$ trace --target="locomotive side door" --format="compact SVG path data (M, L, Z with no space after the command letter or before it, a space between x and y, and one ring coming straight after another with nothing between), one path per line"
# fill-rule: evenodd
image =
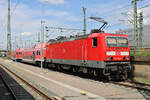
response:
M88 47L87 48L88 44L87 42L88 42L86 38L84 41L83 39L82 50L82 60L84 65L88 64L87 63L88 58L87 60L88 55L88 51L87 53L88 49L87 51Z

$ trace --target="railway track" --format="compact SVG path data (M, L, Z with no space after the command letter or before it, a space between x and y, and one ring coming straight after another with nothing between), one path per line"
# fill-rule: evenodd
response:
M124 86L126 88L136 89L139 93L143 95L143 96L146 100L150 100L150 85L149 84L145 84L140 82L132 81L129 80L125 82L108 82L115 85Z
M2 94L0 96L1 99L0 100L21 100L26 99L31 100L35 100L32 95L25 90L20 84L9 75L6 71L1 68L0 69L0 75L1 85L3 89L1 89ZM6 93L9 97L8 99L6 95Z
M15 100L16 98L16 97L12 91L8 86L4 79L3 78L1 73L0 76L0 87L1 85L0 89L1 91L0 95L1 95L0 99L5 99L10 100L8 99Z
M139 61L136 60L132 63L136 64L145 65L150 65L150 61Z
M142 91L146 91L150 92L150 85L148 84L146 84L138 82L133 81L119 82L111 82L113 81L109 82L109 83L121 86L127 87L128 89L128 87L134 89L141 90Z
M46 94L31 84L15 73L5 66L1 64L0 65L1 66L5 69L16 77L24 83L31 88L33 89L31 90L33 90L41 96L46 100L63 100L56 96L52 97L51 97ZM11 100L21 100L16 98L18 97L12 92L12 90L8 89L10 90L12 94L12 97L15 98ZM7 85L6 81L5 84ZM29 98L28 100L30 100Z

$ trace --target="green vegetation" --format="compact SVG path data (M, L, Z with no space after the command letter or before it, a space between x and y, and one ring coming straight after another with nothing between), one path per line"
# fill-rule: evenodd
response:
M136 55L135 56L148 57L149 56L150 58L150 52L144 51L136 51ZM130 53L131 56L134 56L134 54L132 50Z
M142 78L136 77L134 79L139 82L147 84L150 84L150 80Z

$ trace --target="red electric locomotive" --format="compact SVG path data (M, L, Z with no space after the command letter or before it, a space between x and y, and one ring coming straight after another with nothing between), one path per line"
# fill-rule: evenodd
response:
M50 43L48 49L47 55L45 59L46 62L55 64L59 69L70 69L74 71L72 72L80 72L93 74L93 75L101 77L106 77L110 80L115 78L120 79L127 79L129 75L129 74L132 70L130 63L130 50L128 42L128 36L123 34L119 34L99 33L91 33L93 34L83 36L61 39L51 42Z

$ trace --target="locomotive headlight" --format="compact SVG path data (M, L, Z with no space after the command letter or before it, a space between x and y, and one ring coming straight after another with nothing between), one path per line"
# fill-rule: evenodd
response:
M109 56L108 58L107 56L107 60L110 60Z
M128 56L129 54L129 52L120 52L120 55L124 55Z
M114 51L107 51L106 54L107 56L111 56L116 55L116 52Z
M129 60L129 57L126 57L127 60Z

